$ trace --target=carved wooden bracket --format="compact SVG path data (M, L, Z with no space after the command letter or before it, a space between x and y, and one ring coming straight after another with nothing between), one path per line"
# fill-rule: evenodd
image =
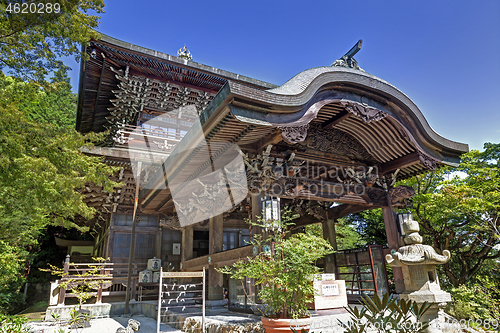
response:
M415 192L413 188L408 186L398 186L389 190L389 197L391 202L391 206L396 207L411 207L412 203L411 199L415 194Z
M376 108L369 106L366 104L350 101L341 101L340 104L342 104L347 111L362 118L366 123L370 123L372 121L377 121L383 119L388 115L386 113Z
M289 143L294 144L299 142L303 142L306 139L307 135L307 131L309 127L309 123L304 125L292 127L293 126L278 126L278 127L282 132L281 134L284 140Z
M419 158L423 165L428 169L432 171L436 170L437 166L437 164L436 160L427 154L419 150L418 152Z

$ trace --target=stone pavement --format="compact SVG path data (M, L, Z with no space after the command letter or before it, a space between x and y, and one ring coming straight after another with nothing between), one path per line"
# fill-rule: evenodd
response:
M115 333L118 328L126 327L127 323L130 318L137 320L142 324L139 333L156 333L156 320L141 314L136 314L131 317L126 315L94 319L91 320L91 327L83 329L74 330L70 330L68 326L63 326L59 327L53 322L29 322L32 328L34 333L59 333L59 328L63 328L65 333L70 333L74 332L83 333ZM231 312L226 309L207 309L206 314L206 333L218 333L222 332L231 333L263 333L264 331L259 316L248 314ZM177 333L181 333L180 327L185 331L198 332L201 325L201 316L193 314L189 314L190 311L180 312L172 310L162 320L169 322L170 325L162 323L160 327L161 332ZM337 309L333 310L327 310L311 311L312 318L311 333L328 332L335 332L338 327L338 318L345 322L350 318L344 309Z
M70 330L68 326L61 326L60 328L64 329L64 332L73 333L71 332L86 333L115 333L118 328L126 327L127 323L130 318L137 320L141 323L140 333L156 333L156 320L142 315L135 315L131 317L123 316L108 318L91 319L91 327L77 330ZM34 333L59 333L59 327L52 322L31 322L29 323ZM160 329L161 332L178 333L182 331L173 329L172 327L166 324L161 324Z

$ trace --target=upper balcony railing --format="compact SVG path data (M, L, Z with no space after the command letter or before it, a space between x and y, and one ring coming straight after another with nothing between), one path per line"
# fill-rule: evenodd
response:
M114 137L115 147L141 149L167 153L173 152L172 151L182 139L186 133L188 129L187 127L180 128L174 126L170 127L150 126L146 126L122 125Z

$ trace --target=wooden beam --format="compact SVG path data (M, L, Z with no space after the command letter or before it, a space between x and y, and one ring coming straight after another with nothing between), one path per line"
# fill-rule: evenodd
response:
M298 227L308 225L317 223L321 222L320 220L315 217L311 215L303 215L298 218L293 220L292 222L295 223L294 227Z
M335 117L332 118L324 123L322 126L323 129L329 129L341 122L350 117L351 114L347 111L342 111Z
M212 255L208 255L189 260L183 262L183 270L192 271L198 271L203 269L203 267L208 267L208 258L211 257L211 261L214 265L215 268L223 267L226 263L229 264L239 260L254 256L253 251L253 247L254 246L250 245L222 252L217 253Z
M222 252L223 248L223 214L219 214L219 215L209 218L209 254L213 254L217 253Z
M193 253L193 227L194 226L190 225L185 227L182 231L181 257L181 262L183 263L188 260L192 259ZM182 270L186 270L185 266Z
M260 140L259 141L256 151L259 153L266 149L267 145L274 145L282 141L283 139L280 130L276 129Z
M336 220L340 218L348 215L357 213L362 211L374 209L381 208L381 206L369 205L347 204L341 204L341 205L328 209L328 219ZM323 222L316 218L310 215L306 215L298 218L293 221L296 227L303 226L316 223Z
M295 152L295 159L302 160L310 162L339 167L348 167L353 165L353 161L346 157L333 154L325 152L321 152L309 149L308 148L307 152ZM364 163L356 162L358 166L367 166Z
M323 229L323 238L329 241L330 244L336 252L338 249L336 235L335 224L336 220L327 217L327 219L322 223ZM326 273L336 273L335 261L333 260L333 256L329 255L324 258L324 268Z
M338 206L328 209L328 218L336 220L347 215L359 213L359 212L372 209L381 208L381 206L367 205L366 205L343 204Z
M419 154L416 152L410 154L397 159L393 160L381 165L379 171L381 175L385 175L386 174L394 171L398 169L402 169L414 164L420 163Z

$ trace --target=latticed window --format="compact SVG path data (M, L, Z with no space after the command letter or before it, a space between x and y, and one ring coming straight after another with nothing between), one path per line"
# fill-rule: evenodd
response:
M223 250L230 250L238 247L238 243L239 233L237 232L224 232L223 235Z
M158 226L158 217L155 215L139 215L140 221L137 225L139 227L153 227ZM117 214L115 218L115 220L114 224L118 226L132 226L132 222L133 222L131 214Z
M155 245L156 235L154 234L137 233L136 235L135 258L139 259L146 258L152 258L155 253ZM113 258L128 258L130 253L130 248L131 234L127 233L117 232L115 235L113 245Z
M130 248L131 234L121 233L115 233L113 244L113 257L122 258L128 257L129 256Z
M156 235L154 234L137 234L136 237L136 242L135 257L138 258L151 258L154 256L155 252L155 245Z

